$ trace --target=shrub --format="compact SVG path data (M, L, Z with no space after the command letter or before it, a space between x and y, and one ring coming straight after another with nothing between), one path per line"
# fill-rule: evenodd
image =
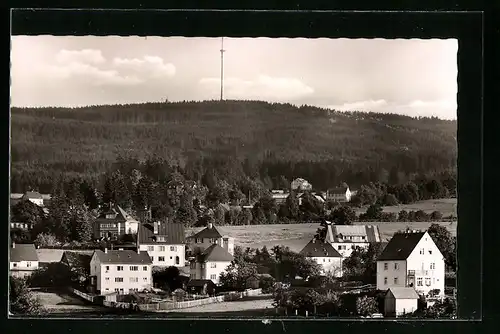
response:
M40 315L46 312L45 311L39 299L29 290L28 285L26 280L21 278L17 278L10 276L10 280L9 285L10 285L9 302L9 310L12 314L17 315Z
M59 246L60 244L55 235L47 233L42 233L38 234L34 242L37 246L42 247L50 247Z
M357 298L356 303L356 311L358 315L365 316L375 313L379 313L377 300L373 297L364 296L362 297Z
M430 219L433 221L438 221L442 219L443 217L442 213L438 211L433 211L430 216Z
M259 288L263 289L262 290L262 293L270 293L274 290L274 286L276 281L272 276L261 276L259 282Z

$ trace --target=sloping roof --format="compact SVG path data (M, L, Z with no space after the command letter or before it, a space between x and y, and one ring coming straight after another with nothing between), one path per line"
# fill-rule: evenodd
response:
M120 264L152 264L151 258L149 256L147 251L141 251L140 254L136 251L128 250L108 250L106 254L103 250L96 250L95 253L99 259L101 263Z
M10 198L13 199L20 199L22 198L24 194L20 193L11 193Z
M374 242L381 242L378 226L370 225L334 225L332 224L328 230L328 239L332 242L357 242L353 240L347 240L344 238L339 238L339 234L343 237L350 236L363 236L367 239L362 241L371 243Z
M29 199L43 199L42 195L39 192L29 191L22 196Z
M391 287L390 289L389 287L387 294L392 293L393 296L397 299L418 299L419 297L418 293L416 292L414 288L410 287Z
M349 188L350 187L334 187L336 188L332 188L328 189L328 193L335 194L345 194Z
M183 244L185 241L185 233L183 224L176 223L160 222L158 225L158 233L154 235L154 223L149 223L139 224L138 232L139 244L149 244L153 243L158 244L170 244L174 245L179 244ZM155 241L156 236L160 236L165 238L164 242Z
M384 249L380 256L378 257L377 261L390 260L406 260L418 243L422 238L426 232L417 232L415 233L396 233L392 238Z
M122 208L120 206L116 205L116 206L118 210L120 215L127 221L136 221L136 219L135 219L130 215Z
M333 247L329 242L323 242L313 239L300 251L300 254L304 254L305 256L312 257L342 257Z
M104 223L103 219L104 220L108 221L112 220L117 221L130 221L137 222L137 220L130 215L122 208L118 205L114 205L106 211L102 213L101 214L97 219L96 221L100 223ZM107 217L105 216L110 214L116 214L116 216L114 219L110 219L106 218Z
M74 267L89 268L92 255L90 254L84 254L76 252L69 251L65 251L62 257L61 262L64 262L70 266L70 267Z
M205 262L209 261L214 262L233 261L233 257L230 253L220 246L216 244L213 244L204 251L203 252L198 258L199 262Z
M211 228L208 226L206 228L195 234L187 238L193 239L191 238L220 238L223 236L215 226L212 226Z
M10 261L12 262L31 261L38 261L38 257L34 244L16 244L10 247Z

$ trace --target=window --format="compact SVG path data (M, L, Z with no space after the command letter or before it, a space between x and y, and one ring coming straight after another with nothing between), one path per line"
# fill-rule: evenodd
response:
M109 288L106 288L105 291L109 291Z
M31 267L31 262L26 262L26 267Z
M147 266L143 266L143 271L147 271L148 269L148 267Z
M129 267L130 271L138 271L138 269L139 271L138 266L131 266Z
M165 246L159 246L159 251L161 252L165 252Z
M384 277L384 285L387 285L387 277Z
M388 270L388 263L384 263L384 270Z
M431 263L430 265L430 269L432 270L435 269L435 263Z
M109 277L105 277L105 281L108 282L109 282L110 278Z
M190 274L190 279L195 279L195 274L193 273Z
M117 266L117 271L123 271L123 266Z
M195 244L200 243L198 238L195 238L195 243L197 243Z
M154 252L154 246L148 246L148 251L152 252L153 250Z
M398 277L395 277L394 280L394 284L397 285L398 283Z
M156 240L158 242L165 242L165 237L161 236L158 236Z
M170 246L170 251L177 251L177 247L175 246Z
M424 248L421 248L420 250L420 254L423 255L425 254L425 252Z
M109 266L105 266L106 273L107 272L108 272L110 268Z
M331 259L328 259L328 262L331 262Z
M326 262L326 259L323 258L323 262Z
M150 258L153 263L154 261L154 256L151 256Z
M115 292L119 292L119 288L115 288L115 290L114 288Z
M428 250L429 254L432 254L432 250Z
M123 277L115 277L115 282L118 283L123 282Z
M211 274L210 276L211 277L209 278L213 280L217 278L217 275L215 274Z
M190 264L190 268L193 269L197 268L196 267L196 263L195 262L191 262Z
M339 245L338 248L338 250L341 250L342 248L343 247Z
M159 256L158 259L159 262L164 262L165 261L165 257L163 256Z
M431 284L431 278L425 278L425 284L426 286L430 286Z
M148 281L148 278L147 277L143 277L143 281L146 282Z
M179 256L176 256L175 262L177 263L175 264L179 264L180 263L180 259Z
M399 270L399 264L398 263L394 263L394 270Z
M365 240L365 236L361 236L361 239L364 240Z
M17 263L13 263L13 267L17 267Z
M420 276L418 279L417 277L417 286L423 286L423 280Z
M211 263L211 268L216 268L216 263L214 262Z
M137 283L138 281L138 277L130 277L129 279L130 283Z

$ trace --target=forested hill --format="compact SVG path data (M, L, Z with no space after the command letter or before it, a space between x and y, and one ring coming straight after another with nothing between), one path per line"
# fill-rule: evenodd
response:
M457 152L456 134L457 122L433 118L414 118L397 115L355 112L347 113L307 106L297 107L292 105L252 101L206 101L202 102L157 103L72 108L11 108L12 172L20 187L35 175L45 175L50 179L50 173L61 171L72 174L97 175L109 168L119 155L141 158L155 154L181 166L189 165L203 157L203 161L218 158L239 160L246 169L251 165L272 178L278 174L288 177L313 177L317 183L322 178L326 183L337 182L342 173L349 173L351 177L342 176L343 180L355 178L356 173L369 173L368 179L391 170L397 170L403 174L434 171L455 168ZM322 167L315 170L314 165Z

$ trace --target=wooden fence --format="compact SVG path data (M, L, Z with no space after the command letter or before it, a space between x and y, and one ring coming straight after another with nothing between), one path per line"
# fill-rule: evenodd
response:
M237 300L247 296L257 296L263 293L261 289L257 289L253 290L247 290L243 292L231 292L223 295L187 301L177 302L171 301L147 304L134 304L118 302L103 301L103 305L109 307L129 309L134 309L142 311L148 311L152 312L187 308L222 302Z
M84 299L93 303L95 300L95 296L90 295L73 288L70 288L70 291L75 294Z

